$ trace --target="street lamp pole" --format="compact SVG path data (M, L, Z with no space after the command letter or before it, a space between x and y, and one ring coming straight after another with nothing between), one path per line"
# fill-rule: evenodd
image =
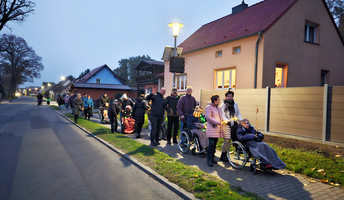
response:
M170 23L169 25L172 29L174 38L174 42L173 57L177 57L177 39L180 28L184 26L182 23L172 22L174 23ZM175 71L173 74L173 89L175 86Z
M177 36L174 36L174 44L173 57L176 57L177 55L177 49L176 45L177 43ZM175 88L175 74L177 73L173 72L173 88Z

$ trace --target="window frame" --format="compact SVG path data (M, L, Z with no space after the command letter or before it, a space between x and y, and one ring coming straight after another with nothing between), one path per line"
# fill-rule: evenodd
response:
M236 46L232 48L232 54L234 55L242 53L241 52L241 47L242 46ZM237 49L239 49L240 51L238 52L234 51Z
M328 84L329 76L329 70L323 70L322 68L320 76L320 86L325 86L323 85ZM323 74L325 75L323 79Z
M214 72L214 88L218 90L220 90L232 88L236 88L237 72L237 71L236 67L228 67L230 68L215 69ZM225 82L225 77L224 79L225 74L224 72L226 71L229 70L229 86L227 87L225 87L224 80ZM220 89L217 84L218 82L218 75L217 77L219 71L222 71L222 86ZM234 83L234 87L232 87L232 76L233 70L235 74L234 75L235 78Z
M175 75L175 80L177 91L186 91L187 85L187 74L183 73L185 74L181 74ZM182 85L182 81L184 86L183 88L182 88L178 86ZM180 77L183 77L183 80L180 79Z
M318 29L319 25L318 24L307 21L305 23L304 38L304 42L315 44L318 44L318 38L317 38L319 34L318 31L320 30ZM310 30L311 26L314 30L313 31L313 39L311 42L310 37L311 39Z
M222 50L219 50L215 52L215 58L219 58L223 56L223 54ZM222 55L219 55L220 54Z

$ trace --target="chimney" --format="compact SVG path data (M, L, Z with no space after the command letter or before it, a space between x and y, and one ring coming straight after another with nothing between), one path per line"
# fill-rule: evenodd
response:
M232 13L233 15L238 13L241 12L248 7L248 4L245 4L244 0L241 2L243 3L237 6L232 8Z

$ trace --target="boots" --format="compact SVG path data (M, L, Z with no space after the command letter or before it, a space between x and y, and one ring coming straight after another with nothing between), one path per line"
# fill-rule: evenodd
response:
M227 152L222 152L220 159L221 161L225 162L229 162L227 155Z

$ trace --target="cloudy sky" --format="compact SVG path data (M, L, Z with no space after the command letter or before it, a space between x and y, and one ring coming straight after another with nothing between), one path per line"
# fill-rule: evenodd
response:
M179 44L204 24L208 23L231 13L233 7L240 4L243 0L176 0L172 1L154 0L129 0L125 1L109 0L101 0L97 1L91 0L35 0L36 5L34 14L28 16L23 24L7 23L11 30L4 28L1 33L11 33L24 38L27 42L43 59L44 69L41 73L41 79L35 79L33 83L26 83L21 86L40 86L42 82L52 81L56 83L60 81L60 77L71 75L78 77L81 72L88 68L91 70L106 63L112 69L117 68L119 59L142 55L147 55L156 60L160 60L165 46L173 46L172 30L167 24L174 21L184 23L176 43ZM261 0L244 0L250 6Z

